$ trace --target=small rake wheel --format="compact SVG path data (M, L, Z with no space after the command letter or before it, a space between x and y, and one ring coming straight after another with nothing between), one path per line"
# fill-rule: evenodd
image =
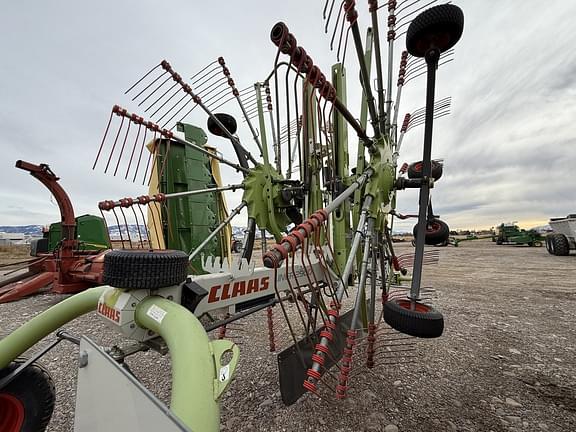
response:
M188 255L181 251L169 250L115 250L105 254L103 281L106 284L116 288L133 289L155 289L179 284L186 279L188 266Z
M412 179L417 178L422 178L422 161L413 163L408 166L407 173L408 177ZM436 181L440 179L443 173L443 165L435 160L431 160L431 174L432 178Z
M453 5L447 4L436 6L431 8L422 13L413 20L407 32L406 41L407 51L415 57L423 57L430 48L434 47L443 52L453 47L461 37L463 31L464 17L461 9Z
M224 113L217 113L213 116L218 119L221 124L232 134L236 133L237 129L237 123L234 117L228 114ZM218 136L225 137L226 136L224 132L216 122L210 117L207 122L208 130L213 134Z
M444 327L444 321L443 316L440 312L425 304L404 299L392 300L385 303L383 309L385 322L399 332L413 336L423 338L435 338L442 335Z
M448 241L449 235L449 228L446 223L439 219L433 219L432 221L427 223L425 237L425 244L430 245L435 245L443 243ZM413 229L413 234L415 238L418 228L418 224L416 224Z
M0 432L40 432L45 430L50 420L55 405L55 389L52 379L46 370L37 364L32 364L5 387L0 390ZM0 379L16 369L23 363L24 359L18 359L0 372Z

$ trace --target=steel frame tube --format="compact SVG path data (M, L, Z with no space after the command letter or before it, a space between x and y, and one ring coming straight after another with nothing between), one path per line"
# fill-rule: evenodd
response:
M355 299L354 310L350 327L353 330L357 328L356 325L362 306L362 299L365 298L365 288L367 276L368 263L371 245L372 245L373 232L375 219L373 217L369 217L367 223L363 252L361 268L359 281Z
M0 341L0 370L9 365L14 359L21 355L39 341L63 325L82 315L92 311L96 309L100 296L109 287L103 286L89 289L68 298L44 311L24 324Z
M410 298L415 301L419 299L420 291L426 230L427 220L427 214L429 201L431 166L431 153L434 111L434 101L436 70L440 52L436 49L431 49L426 53L427 73L426 112L422 166L422 183L419 195L419 204L418 225L412 279L410 291Z
M374 173L373 168L369 168L359 177L346 189L327 206L323 209L329 214L341 205L349 196L366 182ZM368 199L368 197L365 198Z
M365 198L353 241L350 250L347 262L341 277L336 295L337 302L340 302L344 294L346 285L352 270L356 255L362 236L364 235L363 230L369 210L373 200L372 196L368 195Z
M368 320L370 324L374 324L375 318L376 295L377 281L377 255L378 241L377 234L374 230L370 239L371 243L371 252L370 275L371 289L370 291L371 295L370 299L369 312ZM384 274L382 276L382 285L385 285ZM382 256L379 258L383 261L386 259Z
M363 48L357 21L350 24L360 68L362 82L362 86L365 92L367 104L375 137L378 138L381 132L378 121L378 114L376 110L374 96L373 96L369 80L368 70L364 58L365 54Z
M229 216L217 227L210 234L207 238L190 253L189 257L189 261L192 261L209 242L240 212L247 204L243 201L239 206L232 210Z
M181 305L160 297L150 296L137 304L135 312L135 320L138 325L159 334L167 344L170 354L172 369L172 385L170 410L192 430L214 432L219 430L220 422L220 411L218 399L215 395L216 370L220 367L215 361L211 343L203 327L197 318ZM159 311L165 313L160 320L151 310ZM238 353L238 349L235 345L233 349Z
M205 193L219 192L231 190L234 191L237 189L243 189L245 185L241 184L237 184L235 185L230 185L219 187L202 189L189 191L172 193L163 195L163 198L160 200L167 199L176 198L189 196L198 195ZM155 202L159 201L153 194L150 198L150 202ZM114 206L122 206L122 201L119 200L114 202ZM131 198L134 203L138 203L138 198Z
M241 99L240 99L239 95L234 94L236 95L234 95L237 101L252 134L254 140L257 146L261 153L262 153L263 149L263 147L254 128L246 111ZM253 158L251 160L254 162Z
M180 144L187 145L197 150L211 158L213 158L237 170L249 174L250 170L242 167L238 164L236 164L228 160L197 145L187 141L174 135L172 138Z
M344 270L340 278L336 295L336 300L339 304L344 294L346 285L352 269L363 232L364 224L365 226L368 211L372 202L372 198L369 194L365 199L354 239L351 246L347 262ZM318 362L312 362L311 369L317 372L320 372L321 366ZM329 339L323 336L320 340L319 344L325 347L329 344ZM329 314L328 319L332 324L336 324L337 317ZM325 355L322 351L316 351L316 354L323 356Z
M379 32L378 19L378 13L375 7L371 12L372 26L374 38L374 50L376 65L377 84L378 106L378 116L379 126L381 131L385 131L385 103L384 98L383 77L381 61L381 56ZM389 86L387 91L390 95L391 90Z

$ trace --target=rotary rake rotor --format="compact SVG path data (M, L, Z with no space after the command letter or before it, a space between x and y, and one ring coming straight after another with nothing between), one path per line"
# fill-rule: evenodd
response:
M242 269L267 278L265 295L250 291L250 282L213 285L208 296L212 304L194 311L201 314L221 308L227 313L219 323L218 338L226 338L232 322L252 312L262 312L268 328L271 352L288 345L278 356L283 401L293 404L306 390L324 397L330 392L340 399L345 398L355 375L363 370L414 359L413 337L432 338L443 334L443 316L431 306L433 289L421 285L422 266L438 262L438 253L424 248L424 244L434 244L445 234L437 232L441 221L433 214L429 191L442 174L442 161L431 159L432 121L450 114L451 98L435 99L435 76L437 67L451 62L463 27L463 14L455 5L439 5L416 14L433 3L389 1L381 7L376 0L368 1L369 28L363 41L360 31L360 17L353 0L327 0L324 6L324 28L339 61L325 74L283 22L275 24L269 36L277 50L271 72L253 85L238 89L229 66L221 56L186 80L164 59L125 92L150 120L114 105L93 167L145 185L162 184L169 175L170 152L178 145L198 152L243 176L241 182L169 193L164 192L99 202L103 216L121 226L134 219L139 228L137 241L127 236L128 247L145 248L146 239L160 239L152 246L160 249L172 232L165 220L166 206L187 197L242 190L241 203L220 219L203 241L186 251L191 262L200 259L206 273L198 283L210 281L210 273L229 272L233 281ZM225 266L223 256L217 265L206 265L205 247L246 209L247 216L241 257ZM216 149L186 135L186 121L194 110L203 112L212 135L229 141L237 161ZM392 226L395 218L417 217L416 250L410 254L396 254L392 240ZM427 75L426 105L406 115L399 125L400 102L405 85ZM423 124L425 128L422 161L397 166L406 132ZM358 116L347 106L345 60L356 57L362 102ZM396 208L396 192L409 188L419 189L419 214L403 216ZM262 268L252 268L256 230L262 234ZM401 53L397 75L394 67L396 43L405 33L407 50ZM357 134L356 167L350 169L350 132ZM386 35L379 29L383 6L386 13ZM279 324L273 306L279 305L283 324ZM233 110L240 112L242 123L227 113ZM276 240L270 247L265 241L267 232ZM387 59L382 56L384 37L387 43ZM374 67L376 76L373 90L371 74Z

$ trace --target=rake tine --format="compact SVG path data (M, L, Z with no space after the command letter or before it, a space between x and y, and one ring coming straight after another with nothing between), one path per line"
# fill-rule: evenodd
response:
M165 71L150 83L136 95L132 98L132 101L134 101L141 95L149 88L153 85L161 78L166 74L166 71Z
M207 78L199 84L195 85L197 95L198 94L199 95L205 90L204 86L210 87L215 84L214 83L213 81L218 77L218 73L217 72L215 68L215 73Z
M208 86L207 87L202 89L198 88L197 87L197 92L198 94L202 94L202 97L205 98L209 95L211 94L219 88L219 86L223 84L226 80L226 78L221 78L216 80ZM209 91L208 92L209 89L213 89Z
M437 1L438 0L433 0L428 3L404 15L397 19L397 23L401 22L402 21L410 16L415 14L425 8L431 5ZM409 21L406 22L396 27L398 29L401 27L408 25L411 22ZM419 2L419 0L417 0L410 5L409 5L402 9L406 9L410 6L414 4ZM399 10L397 14L398 16L398 14Z
M138 106L141 106L145 102L162 87L164 86L164 84L170 80L171 76L169 75L160 85L149 94L139 103L138 102Z
M208 108L208 105L207 108L213 111L217 110L219 108L229 102L235 98L232 96L226 99L221 103L213 108L211 104Z
M139 246L142 248L144 248L143 240L142 235L140 229L140 224L138 218L138 217L134 208L134 206L130 206L135 218L135 221L137 229L139 241Z
M395 365L402 364L400 365L415 363L415 360L409 360L418 356L410 356L398 361L393 361L375 362L375 363L374 367L385 366Z
M422 70L421 72L415 75L411 76L405 80L405 83L407 83L425 74L426 72L426 70ZM439 62L438 67L453 61L454 59L453 57L441 62Z
M184 109L193 99L189 99L183 106L164 123L161 127L164 128ZM193 109L198 105L196 104L195 104L192 109L189 110L184 117L184 118L189 114L191 113ZM168 114L167 112L164 116L159 119L159 121Z
M323 10L323 19L326 19L326 13L329 2L329 0L326 0L325 3ZM332 6L333 8L334 1L336 0L332 0Z
M251 112L257 109L258 102L257 100L253 100L248 103L245 103L244 105L247 112Z
M126 90L124 94L127 94L135 87L147 77L155 70L159 67L160 67L160 64L159 64L155 66L147 73L134 84L127 90Z
M125 179L127 179L132 162L133 158L138 142L138 140L140 133L142 125L139 125L138 128L137 135L135 139L130 158L127 168L125 176Z
M215 94L211 96L211 97L204 101L205 105L207 108L213 104L219 102L219 98L229 90L226 88L222 88L224 89L219 89L218 93ZM228 100L232 100L233 96L228 99ZM211 102L214 101L215 99L215 102Z
M212 65L217 63L217 61L214 61L204 68L203 70L192 77L190 79L192 80L191 85L195 85L197 82L201 80L208 75L216 71L218 71L219 67L217 64L212 70L211 70L199 78L195 80L193 80L194 78L196 76L200 73L205 70Z
M200 74L210 67L211 66L217 62L215 60L207 65L202 69L194 74L190 79L193 80Z
M104 173L107 173L108 168L115 149L116 144L120 134L124 122L124 118L122 118L121 121L121 123L119 127L113 144L107 163L105 168Z
M124 245L124 241L122 233L122 228L121 230L120 222L118 218L118 216L114 208L113 207L112 212L113 214L117 223L117 225L116 225L118 229L122 246L122 249L125 249Z
M148 209L154 230L158 243L157 247L159 250L161 240L163 240L163 235L161 238L156 221L156 218L154 212L154 208L158 209L159 207L158 203L151 203L149 204L148 205ZM150 244L151 248L155 246ZM160 222L161 220L161 215L160 217Z
M334 41L340 21L340 17L344 15L342 13L344 9L343 4L344 6L344 0L342 0L338 13L335 25L334 24L334 29L331 37L330 44L330 48L331 52L333 49L333 45ZM342 27L342 29L346 21L344 17L342 19L343 22Z
M328 16L326 20L325 28L324 29L325 33L328 33L328 29L329 25L332 15L334 7L335 1L336 0L332 0L331 7L330 5L330 10ZM343 2L341 2L339 11L342 7Z
M125 146L130 130L131 126L131 122L128 122L128 126L122 145L118 159L117 164L115 168L114 173L113 175L116 176L123 153Z
M155 105L175 87L179 84L177 83L175 83L170 87L157 99L148 106L149 107L145 109L144 112L147 112ZM178 89L177 93L181 89Z
M154 163L155 163L155 155L157 146L156 137L156 132L154 132L153 143L153 148L149 155L142 183L143 186L145 184L148 173L150 166L151 159L154 158L153 160L152 167L151 175L152 175Z
M131 250L132 248L132 240L130 234L129 226L127 222L126 215L125 215L123 207L121 207L119 208L123 218L126 229L127 234L128 238L128 242L130 247Z
M144 216L144 215L141 204L138 204L138 208L142 217L143 223L144 221L144 225L146 232L146 238L149 244L150 242L150 232L146 223L146 219Z
M100 146L95 160L92 169L94 170L95 168L101 153L106 137L108 133L109 129L112 119L114 112L113 114L113 110L110 114L110 117Z
M178 88L168 99L163 102L161 106L154 111L150 116L152 118L169 102L177 95L179 94L180 90L180 88ZM178 103L168 110L167 109L166 113L169 113L179 102ZM179 100L181 100L187 95L185 95Z
M138 156L138 163L136 164L136 168L134 171L134 179L133 177L132 182L136 182L136 176L138 173L138 168L140 168L140 161L142 158L142 153L144 150L144 146L146 143L146 136L148 133L148 129L144 128L144 138L142 138L142 144L140 147L140 153Z

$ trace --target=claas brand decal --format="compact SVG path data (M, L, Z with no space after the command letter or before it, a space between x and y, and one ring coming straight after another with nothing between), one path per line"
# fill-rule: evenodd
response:
M231 283L227 283L220 285L216 285L210 288L208 303L212 303L228 299L268 290L269 288L269 277L263 277L244 281L238 281Z
M117 323L119 323L120 319L120 311L117 310L109 306L104 303L100 303L98 304L98 308L97 310L99 314Z

